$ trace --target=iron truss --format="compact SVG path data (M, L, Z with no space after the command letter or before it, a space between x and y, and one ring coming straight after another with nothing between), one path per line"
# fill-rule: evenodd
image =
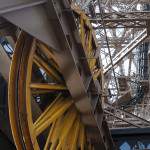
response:
M24 1L16 0L7 0L7 2L3 1L0 1L0 21L1 35L4 35L11 44L11 40L6 36L12 36L14 41L16 42L17 29L14 25L28 33L40 41L48 45L54 52L57 57L62 73L65 78L69 91L74 98L76 107L82 114L84 123L91 125L91 114L89 115L86 110L82 110L82 106L86 104L87 108L93 111L94 120L95 118L94 126L97 126L101 134L100 138L105 149L112 144L106 144L111 142L107 125L103 116L103 108L108 124L110 128L121 128L136 127L138 128L149 127L150 114L148 113L150 108L149 90L149 51L149 47L147 43L149 43L149 36L150 10L149 1L145 0L125 0L90 0L58 1L58 2L42 0L28 0ZM86 57L84 50L83 42L88 37L93 36L92 42L84 42L87 43L95 43L95 38L99 42L94 45L97 49L92 56ZM101 84L101 88L97 87L97 82L93 80L92 76L94 72L98 72L98 75L105 79ZM87 64L92 60L98 59L99 68L94 68L92 73ZM87 27L95 29L95 35L89 31L84 37L84 31ZM74 7L75 12L73 13L69 3L72 2ZM3 69L5 75L7 72L6 80L8 80L8 67L7 70ZM90 19L86 19L82 12L85 12ZM81 31L81 41L79 40L78 31ZM91 131L89 136L96 138ZM92 27L87 25L90 25L89 20L92 24ZM82 11L77 8L81 7ZM24 19L28 17L28 21ZM34 84L31 88L35 88ZM85 26L83 22L87 23ZM78 15L83 17L77 17ZM98 88L98 90L92 90ZM97 127L95 132L97 132Z
M103 66L103 72L105 76L104 91L103 92L105 99L105 103L107 103L105 110L106 116L109 126L114 128L141 127L149 127L149 102L150 104L149 95L149 90L148 92L149 84L148 80L149 78L149 52L147 52L149 40L150 8L150 1L142 0L131 0L133 1L125 0L127 1L119 0L77 0L76 2L80 5L83 10L88 14L92 23L94 29L95 29L99 47L99 52L101 55ZM111 53L108 52L110 48Z
M119 13L115 12L105 13L103 14L103 18L105 25L105 26L107 29L120 28L147 28L149 27L150 17L150 12L146 11L144 11L138 12L140 11L135 12L131 11L133 12L123 12ZM99 16L101 15L98 13L96 13L97 17L97 19L92 18L89 20L93 23L98 23L98 26L94 28L96 29L100 29L103 28L103 25L101 24L102 20Z

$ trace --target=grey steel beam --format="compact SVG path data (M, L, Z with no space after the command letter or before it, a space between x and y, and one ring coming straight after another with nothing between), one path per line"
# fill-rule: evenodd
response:
M145 20L150 20L150 11L130 11L126 12L112 12L104 13L103 19L113 21L125 20L125 21L133 19L136 21ZM96 13L98 17L99 15L100 17L100 13ZM92 19L91 19L91 20L95 21ZM100 20L102 19L97 19Z
M141 128L141 126L137 124L133 123L135 122L128 121L128 119L125 119L115 115L115 114L107 110L103 111L107 114L109 114L122 121L134 126L135 127ZM109 122L108 120L107 122Z
M147 35L148 37L147 32L147 30L146 29L140 33L137 37L134 38L136 39L134 39L124 48L118 53L117 53L113 59L111 60L113 60L113 64L114 66L116 65L125 57L135 48L145 39L146 39ZM111 63L109 63L105 68L104 66L104 71L103 71L105 75L112 67Z
M137 11L135 12L116 12L104 13L103 18L103 20L105 24L106 28L146 28L148 27L148 23L150 20L150 12L148 11L143 11L139 12ZM95 29L99 28L103 28L102 23L101 24L102 20L99 18L95 19L91 18L90 21L93 23L99 23L99 24ZM97 12L97 16L100 16L99 12L98 14Z
M116 117L116 118L128 123L133 125L137 127L143 128L144 127L150 127L150 122L133 114L126 111L122 109L112 106L111 104L105 103L105 107L106 106L104 110L104 112L113 116ZM136 122L138 124L135 124L135 120ZM110 121L109 119L108 117L108 121ZM117 124L116 125L117 127Z
M13 11L20 10L22 9L31 7L42 4L46 2L46 0L7 0L3 1L4 0L0 1L0 13L1 15L5 13L8 13Z
M56 21L48 17L46 9L46 1L44 0L28 0L24 1L16 0L2 0L4 1L0 1L0 15L15 25L19 27L25 31L29 33L33 36L45 43L51 47L56 50L60 49L56 41L56 36L53 29L52 25L53 24L51 23Z
M148 23L147 22L149 21L137 21L131 20L124 22L123 22L120 20L121 21L111 22L112 21L105 23L106 29L112 29L127 28L125 29L130 28L136 28L137 30L137 28L141 29L146 28L148 27ZM100 23L99 21L99 23L95 28L94 26L92 27L96 30L97 29L103 29L102 25Z

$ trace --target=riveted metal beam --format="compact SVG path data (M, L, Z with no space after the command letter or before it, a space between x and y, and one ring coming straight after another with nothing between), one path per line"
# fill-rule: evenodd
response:
M53 49L58 50L60 49L56 41L56 37L52 26L51 22L55 21L50 19L47 15L46 8L46 1L44 0L37 0L39 1L33 0L28 0L24 1L14 0L12 1L8 0L6 1L1 1L1 10L0 15L15 25L19 27L25 31L29 33L33 36L42 41L53 48ZM27 19L27 20L25 19L26 17Z

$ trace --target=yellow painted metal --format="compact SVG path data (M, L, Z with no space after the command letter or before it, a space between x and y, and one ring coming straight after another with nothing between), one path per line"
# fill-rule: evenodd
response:
M25 55L26 61L23 63L27 64L27 67L25 66L26 71L25 82L21 87L25 89L22 94L16 93L21 97L22 95L25 96L24 100L25 106L24 115L26 118L26 123L28 132L28 135L23 133L24 139L29 139L30 143L29 144L25 143L26 149L40 150L41 146L39 144L38 137L40 137L44 131L48 132L48 136L44 135L46 140L45 146L41 149L48 150L75 150L79 149L84 150L88 147L87 143L85 127L80 119L80 115L75 106L72 99L68 94L69 92L66 85L57 62L56 58L52 49L43 43L33 38L32 39L33 41L31 47L28 51L28 53L23 52L22 57L24 53ZM101 68L98 68L97 62L95 56L97 45L95 41L94 33L91 25L86 15L82 11L78 9L73 9L78 15L79 27L79 31L82 43L87 59L90 68L94 79L97 80L101 72ZM31 101L35 100L33 96L40 96L45 94L46 96L51 93L53 94L49 102L46 107L36 119L32 116L34 115ZM11 122L16 145L18 150L22 150L22 146L19 137L19 131L21 134L23 130L22 128L24 123L19 121L21 120L18 117L17 120L13 114L11 117ZM32 81L33 77L37 75L34 71L34 69L40 70L40 69L44 70L49 80ZM15 110L16 106L18 106L21 102L17 99L19 101L16 105L9 102L10 111L10 115ZM24 39L22 37L22 41L18 41L18 48L23 48L22 45ZM20 131L16 130L17 126L16 123L17 121L21 124ZM10 90L17 92L11 86ZM9 97L14 97L10 92ZM89 147L90 150L92 149L92 144ZM16 114L20 117L23 114ZM15 69L12 65L12 73L14 69ZM10 80L11 84L15 82ZM17 80L18 84L21 83ZM18 70L20 67L18 64ZM14 78L15 78L14 72L13 74ZM57 97L54 99L54 95ZM17 55L15 56L17 60ZM27 146L30 144L32 146ZM42 81L42 83L39 82Z
M32 93L33 95L46 94L51 92L53 90L40 89L32 89Z
M31 89L35 89L46 90L67 90L67 87L63 85L59 84L54 84L50 83L52 84L48 83L50 84L46 83L31 83L30 86Z
M54 68L53 68L45 62L44 61L44 60L37 55L34 55L34 61L37 65L38 66L44 70L49 76L50 77L51 77L55 80L61 83L62 81L61 77L60 76Z
M22 143L21 143L19 131L18 126L18 122L16 117L16 113L14 112L16 112L15 105L17 105L16 102L14 92L15 94L15 86L14 88L15 83L13 82L15 82L16 74L13 73L17 71L16 70L18 64L17 59L18 61L17 56L17 51L18 53L20 49L19 49L22 44L24 36L24 34L20 34L17 43L15 47L15 51L16 50L13 56L11 65L10 70L10 77L12 78L9 78L9 90L8 94L9 102L8 100L9 110L9 116L10 122L12 133L16 147L18 150L22 149Z
M68 139L69 139L71 140L66 140L66 143L64 149L76 150L78 147L78 140L80 128L80 119L78 116L77 119L76 119L72 128L69 134L71 135L68 135ZM66 147L67 145L67 149Z
M56 122L55 128L53 129L51 138L50 139L51 145L50 150L55 150L58 143L59 138L62 127L62 123L63 119L64 116L61 116Z
M58 65L58 63L56 59L54 54L53 53L52 49L50 49L47 45L43 44L45 43L37 42L37 45L39 49L41 52L41 53L45 53L44 54L48 59L50 63L53 67L54 68L60 73L61 73L60 69Z
M84 149L84 132L83 123L82 126L76 109L75 109L73 105L70 109L66 111L68 112L64 114L64 112L53 121L51 126L50 130L45 146L45 150L47 149L51 142L50 150L57 150L61 149L66 150L76 150L79 144L78 143L78 138L80 134L81 138L80 136L81 144L82 149ZM54 101L52 106L51 104L51 109L55 108L57 111L58 109L57 107L61 100L59 98L61 97L57 97L55 101L55 103ZM43 117L45 117L46 113L42 114L38 120L41 120L41 118L44 122L48 120L43 119ZM39 123L35 123L36 126ZM53 114L52 112L49 114ZM48 107L47 112L49 109ZM63 105L62 105L63 107L65 106ZM51 116L47 117L50 118L50 117ZM80 130L81 134L79 132Z
M62 99L61 94L59 94L55 99L47 108L38 118L35 122L34 124L35 126L41 121L45 118L43 117L47 115L46 114L50 112L50 110L51 112L53 108L59 104L60 104L60 103L63 98Z
M66 140L66 139L68 135L70 131L71 133L71 129L75 120L77 116L77 112L76 112L74 107L72 107L72 109L71 107L69 111L68 109L68 111L64 118L61 131L59 139L59 142L56 148L56 150L61 150L62 148L63 147L64 147Z
M38 123L36 123L35 128L36 134L37 136L41 133L47 128L51 125L51 123L55 121L57 119L62 115L63 115L63 112L64 114L66 110L72 105L72 101L70 100L64 100L64 101L62 100L60 104L61 105L56 105L56 109L54 105L52 108L52 111L49 112L44 115L43 122L42 121Z
M82 10L76 5L75 5L72 3L71 7L76 15L77 15L79 19L78 19L80 23L79 26L79 30L82 44L84 49L86 53L87 60L93 76L94 81L95 80L102 78L103 78L102 75L102 64L100 67L97 65L96 50L98 48L98 44L96 38L95 33L92 28L92 26L88 18ZM101 83L104 81L100 81Z
M96 48L93 44L94 39L93 35L93 31L91 26L86 15L83 13L79 11L77 11L79 15L80 21L80 31L81 41L84 49L85 49L87 60L89 64L89 66L92 72L93 72L96 67L96 57L95 59ZM94 78L95 80L96 75Z
M96 69L94 70L94 74L93 77L95 81L101 74L102 73L101 69Z
M30 137L33 145L33 147L35 150L39 150L40 149L37 141L34 127L33 123L32 112L31 99L32 101L31 96L31 90L30 85L31 83L32 71L34 54L36 50L36 41L34 38L33 45L33 46L29 54L29 57L27 65L28 71L26 79L26 102L27 116L29 129L30 133Z
M56 59L51 49L49 48L44 44L40 42L38 42L37 45L39 48L40 50L41 48L41 50L48 58L53 60L54 61L56 66L58 66L56 68L60 67L56 64L58 64Z
M39 41L34 38L32 48L29 53L27 59L28 57L27 64L27 74L25 80L26 109L27 121L30 137L32 144L34 150L39 150L40 148L37 138L47 129L49 129L49 131L44 148L44 150L76 150L79 148L83 150L87 148L86 135L85 128L80 119L80 115L76 109L70 96L65 97L65 93L64 95L62 94L68 90L63 80L57 61L53 52L49 47ZM85 51L89 66L93 74L93 78L96 80L100 75L101 71L97 67L96 60L95 56L96 44L93 44L94 39L93 32L91 25L86 15L79 11L77 11L79 15L80 26L79 25L82 44ZM35 121L33 121L33 116L31 101L33 100L32 95L45 94L50 92L54 94L58 94L55 99L51 102ZM33 72L32 71L34 66L33 63L35 63L39 69L43 69L47 75L51 79L50 83L36 83L31 80ZM92 149L92 146L90 144L89 149ZM20 143L16 139L16 143Z
M81 37L81 41L84 48L85 48L85 34L84 25L84 21L82 17L82 16L81 14L80 21L80 30L81 34L80 32Z
M102 89L100 90L104 91L103 87L104 83L103 68L101 62L100 63L98 66L97 62L96 49L98 48L98 44L96 38L95 32L93 31L92 26L88 18L82 10L76 5L72 5L71 7L76 15L78 16L78 19L80 23L79 26L79 30L82 44L85 51L85 52L89 66L89 67L91 70L93 77L94 80L98 80L100 84ZM104 97L101 98L102 102L102 107L104 103ZM98 59L98 63L99 61L101 59Z
M48 150L50 144L50 140L54 129L56 124L56 121L52 123L49 133L47 138L46 143L44 147L44 150Z
M63 113L57 120L52 123L46 143L44 147L44 150L47 150L48 148L51 150L76 150L80 147L81 150L84 150L85 140L85 136L84 127L80 120L77 110L73 106L67 110L67 113Z
M85 148L85 129L83 124L81 122L80 126L80 130L79 133L80 131L79 136L79 145L81 150L84 150Z
M49 133L44 147L45 150L48 149L54 150L59 149L64 149L65 147L66 141L68 141L70 131L71 133L72 131L72 144L70 144L68 150L72 149L76 149L77 146L78 148L79 143L78 138L80 134L79 132L80 130L80 126L79 115L73 104L72 100L68 98L63 98L62 94L60 92L56 98L46 109L38 118L33 124L33 122L32 118L31 103L30 104L31 96L31 89L34 90L45 90L58 91L67 90L66 86L62 84L56 84L58 83L53 84L35 83L31 83L32 66L33 60L34 55L34 51L30 53L33 55L33 56L30 55L28 63L29 70L28 71L27 82L26 80L27 86L26 85L27 91L27 97L28 101L26 101L27 107L27 112L29 116L28 118L28 122L30 130L30 135L32 139L33 146L35 150L39 150L39 146L37 141L37 137L45 130L49 127L50 127ZM84 144L82 140L82 147L83 149L85 142Z

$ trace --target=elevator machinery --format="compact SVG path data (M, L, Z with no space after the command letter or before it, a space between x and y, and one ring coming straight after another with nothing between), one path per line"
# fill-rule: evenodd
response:
M0 20L1 34L10 44L13 48L13 53L10 69L8 93L8 102L10 122L14 142L18 150L31 149L37 150L40 149L63 150L88 149L115 150L106 121L104 116L103 107L104 98L103 93L103 71L101 63L101 59L98 52L98 43L97 45L95 34L87 17L80 9L77 5L73 4L68 0L0 0Z

